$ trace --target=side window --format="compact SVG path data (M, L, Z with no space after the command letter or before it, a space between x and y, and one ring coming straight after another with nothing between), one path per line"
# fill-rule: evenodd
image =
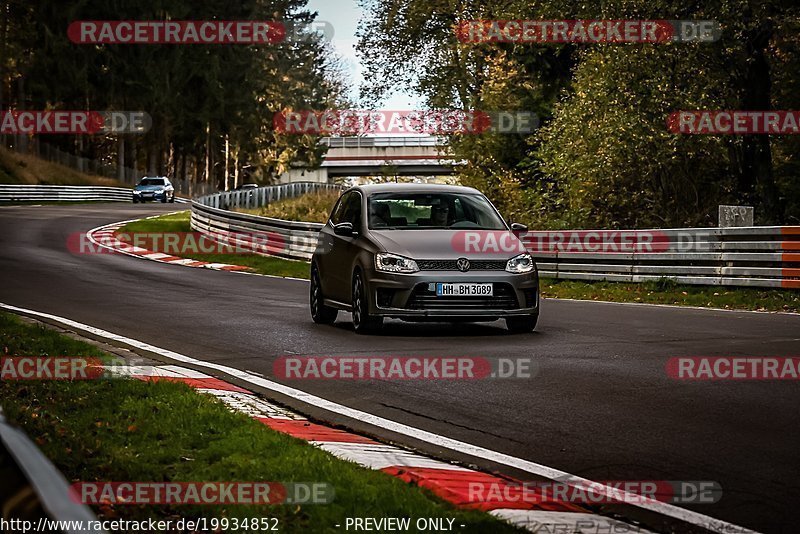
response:
M345 207L349 198L353 196L353 193L345 193L338 201L334 207L331 213L331 223L335 225L344 222L343 215Z
M361 194L354 192L349 195L349 197L345 204L344 213L342 218L342 222L350 222L356 230L361 228Z

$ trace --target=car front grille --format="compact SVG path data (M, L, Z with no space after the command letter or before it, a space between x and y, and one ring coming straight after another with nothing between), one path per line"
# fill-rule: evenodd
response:
M422 283L416 285L406 304L406 308L416 310L474 310L478 312L489 310L501 310L518 309L518 304L515 292L509 284L503 283L494 283L494 296L471 296L467 297L459 296L437 296L434 290L430 290L428 283Z
M457 264L457 260L417 260L417 264L420 270L451 270L455 271L459 270ZM469 270L505 270L507 260L470 260L470 265Z

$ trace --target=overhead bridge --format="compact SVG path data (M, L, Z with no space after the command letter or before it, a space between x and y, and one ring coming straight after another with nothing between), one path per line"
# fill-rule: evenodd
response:
M455 166L459 164L450 153L446 138L437 136L411 136L407 137L391 136L374 137L323 137L320 142L329 148L320 166L316 168L298 166L291 169L279 177L280 184L298 181L328 183L335 177L348 176L383 176L388 175L423 176L446 175L453 174Z

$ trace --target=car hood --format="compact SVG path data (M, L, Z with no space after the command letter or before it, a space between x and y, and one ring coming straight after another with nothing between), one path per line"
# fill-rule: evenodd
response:
M161 185L138 185L134 187L134 190L139 191L155 191L160 190L166 187L167 186Z
M507 260L525 251L521 243L510 231L463 230L432 230L370 230L370 235L379 247L385 251L415 259L457 259L463 257L470 259ZM469 247L465 243L472 243Z

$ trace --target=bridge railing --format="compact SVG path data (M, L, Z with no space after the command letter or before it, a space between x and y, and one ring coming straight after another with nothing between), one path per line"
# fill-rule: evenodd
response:
M320 140L320 144L328 146L330 148L361 148L384 147L415 147L446 146L448 143L447 138L443 136L353 136L351 137L325 137Z

